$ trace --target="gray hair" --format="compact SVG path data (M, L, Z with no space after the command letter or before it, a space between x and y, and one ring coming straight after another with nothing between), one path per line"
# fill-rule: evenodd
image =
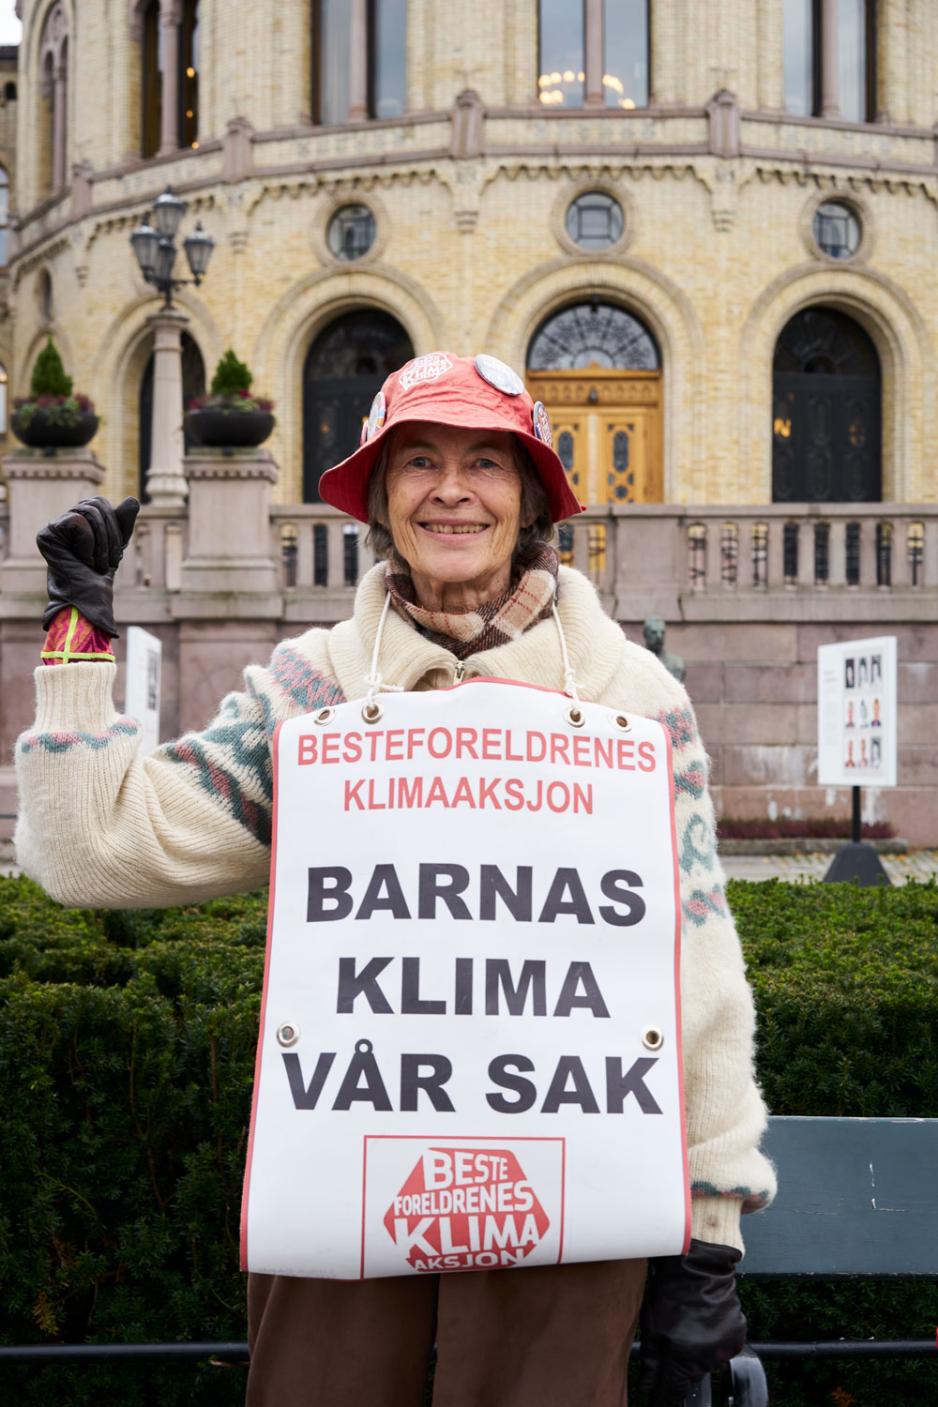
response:
M554 533L547 492L527 450L517 437L512 436L512 450L521 481L520 527L512 558L513 573L526 561L536 543L552 541ZM389 460L390 440L382 448L373 468L368 485L368 532L366 541L380 560L389 556L395 547L388 523L388 506L386 476Z

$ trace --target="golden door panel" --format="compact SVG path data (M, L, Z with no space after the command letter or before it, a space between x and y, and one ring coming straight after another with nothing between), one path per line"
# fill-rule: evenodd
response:
M591 368L585 371L530 373L527 381L533 398L544 402L551 419L555 446L580 500L590 505L635 502L661 502L663 495L661 382L660 372L620 372Z

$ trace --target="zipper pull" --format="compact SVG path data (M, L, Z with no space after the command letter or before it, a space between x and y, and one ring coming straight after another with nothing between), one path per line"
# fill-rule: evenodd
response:
M464 680L466 672L464 660L457 660L454 669L454 684L460 683Z

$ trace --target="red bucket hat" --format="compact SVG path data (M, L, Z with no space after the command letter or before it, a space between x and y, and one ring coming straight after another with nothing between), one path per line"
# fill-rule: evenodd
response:
M553 448L549 415L542 403L533 401L520 377L505 363L491 356L461 357L440 351L417 357L389 376L375 397L363 428L360 449L322 475L318 489L323 500L367 524L368 482L389 430L396 425L423 421L464 428L508 431L516 436L526 448L546 490L552 520L556 522L585 510L570 487L562 462Z

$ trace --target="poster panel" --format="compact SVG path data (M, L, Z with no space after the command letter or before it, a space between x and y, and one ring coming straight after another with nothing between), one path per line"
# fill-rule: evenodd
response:
M679 997L679 895L669 734L659 723L583 703L574 726L564 695L503 681L472 680L449 690L381 695L381 720L366 724L359 701L283 723L275 740L275 824L266 972L242 1219L242 1264L255 1272L353 1278L680 1253L690 1232L681 1076Z
M897 637L885 636L818 646L818 780L821 785L893 787L897 782Z
M141 728L139 752L146 755L159 745L162 641L151 633L137 626L127 628L125 713L139 721Z

